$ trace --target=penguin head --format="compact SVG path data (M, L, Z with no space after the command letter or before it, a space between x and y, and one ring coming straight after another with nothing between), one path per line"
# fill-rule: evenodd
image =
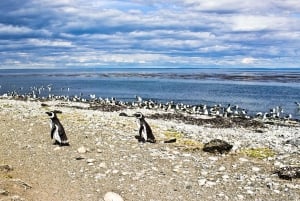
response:
M47 116L50 116L50 118L58 117L55 115L58 113L62 113L62 112L58 110L53 110L55 111L50 111L45 113L49 115Z
M132 115L134 116L138 119L144 119L145 118L143 114L140 112L138 112Z

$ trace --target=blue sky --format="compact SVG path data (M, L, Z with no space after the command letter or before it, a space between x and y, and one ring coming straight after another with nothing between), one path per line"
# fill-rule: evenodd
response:
M300 67L300 5L299 0L266 0L262 1L242 0L169 0L162 1L154 0L143 1L139 0L107 0L6 0L0 2L0 68L58 68L81 67L121 66L138 67L265 67Z

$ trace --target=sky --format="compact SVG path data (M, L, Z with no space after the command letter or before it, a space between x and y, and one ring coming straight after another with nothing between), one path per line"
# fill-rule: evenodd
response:
M5 0L0 2L0 68L52 68L95 67L219 67L254 67L288 68L300 67L300 5L299 0L266 0L260 1L246 0L129 0Z

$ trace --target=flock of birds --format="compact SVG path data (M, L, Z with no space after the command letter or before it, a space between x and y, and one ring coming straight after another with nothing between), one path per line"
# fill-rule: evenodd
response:
M135 96L135 100L131 102L120 101L115 98L105 98L97 97L94 93L84 97L82 93L78 96L77 95L73 96L60 95L60 96L52 94L52 85L37 87L30 87L29 92L23 93L25 88L18 88L20 89L5 93L0 97L24 100L38 100L42 101L53 100L58 100L88 103L93 104L121 106L129 108L152 109L160 110L170 112L187 113L193 115L197 115L218 116L226 118L232 117L253 118L261 118L262 120L271 119L280 119L287 120L292 119L292 114L286 114L281 106L277 106L271 109L267 112L259 112L254 116L247 115L247 110L239 107L237 104L233 106L230 104L223 106L221 104L210 106L204 104L192 105L180 103L176 103L172 101L165 103L163 103L151 100L143 100L143 98L139 96ZM49 116L51 121L50 126L51 130L50 133L51 139L53 139L55 144L62 146L68 146L69 142L64 129L57 116L61 111L54 110L56 111L45 112ZM136 137L139 142L148 142L155 143L156 141L149 124L146 122L145 117L142 113L138 112L133 115L138 120L139 130L138 128L139 135ZM295 102L296 107L300 112L300 102ZM70 88L61 88L62 93L65 90L69 92ZM0 90L2 87L0 84ZM48 96L42 96L46 94Z
M69 146L69 142L63 126L62 125L57 116L57 114L63 112L56 110L45 113L50 117L51 122L50 125L50 134L51 138L54 142L55 145L65 146ZM143 143L147 142L154 143L157 142L150 126L145 119L145 116L141 112L137 112L131 116L132 117L136 117L138 125L138 134L136 137L138 141ZM202 107L192 106L194 112L198 111L203 113L203 115L212 115L207 111L214 111L214 115L222 108L223 116L225 114L242 115L243 117L250 118L245 116L247 112L243 109L240 109L236 106L232 108L229 104L226 108L223 108L220 106L210 107L208 110L208 107L204 105L200 106ZM271 118L278 118L283 111L281 107L277 107L270 110L270 115L275 115ZM136 104L140 104L140 108L143 104L147 105L142 99L141 97L136 96ZM182 104L176 104L173 109L180 109L176 107L182 106L180 107L185 108ZM172 139L171 141L164 141L164 143L171 143L177 141ZM125 113L120 113L120 116L130 117ZM295 103L300 110L300 103L296 102ZM262 118L267 118L265 113ZM175 104L171 104L167 107L173 108L169 106ZM260 113L259 116L262 116Z
M53 86L51 85L37 87L37 86L30 87L29 90L26 90L22 87L17 90L14 90L3 94L2 97L11 97L16 99L27 100L39 100L43 101L52 100L57 100L88 103L95 105L113 105L126 107L130 108L153 109L171 112L179 112L196 115L202 115L226 117L260 118L264 120L269 119L292 119L292 115L285 113L281 106L277 106L265 112L259 112L251 116L249 115L247 110L236 105L233 106L230 104L223 106L221 104L210 106L205 104L193 105L181 103L175 103L174 101L170 101L165 103L160 102L151 100L145 100L139 96L135 96L135 99L132 101L124 101L118 100L114 97L110 98L104 98L98 97L94 94L90 94L84 97L82 93L78 95L71 96L67 95L55 95L52 92ZM69 92L71 88L60 88L61 94L65 94ZM295 102L296 107L300 112L300 102ZM1 84L0 87L1 90Z

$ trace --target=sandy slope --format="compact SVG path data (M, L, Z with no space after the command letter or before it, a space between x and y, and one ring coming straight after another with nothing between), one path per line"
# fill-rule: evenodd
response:
M38 200L49 201L88 200L95 201L102 200L105 193L111 191L118 193L126 200L130 201L198 200L300 200L300 180L288 181L282 180L272 173L275 168L286 165L300 165L299 149L295 147L285 147L281 144L287 138L299 134L299 125L285 127L268 125L264 133L257 133L251 128L213 128L209 125L205 126L196 126L170 121L148 119L149 123L152 127L159 142L155 144L139 144L134 137L137 133L137 127L134 119L119 116L119 112L105 112L72 108L61 106L59 102L46 102L50 106L42 107L40 102L28 102L8 100L0 100L0 165L10 165L14 170L0 170L0 200ZM70 141L71 147L59 147L52 144L50 138L49 120L45 112L54 109L59 109L64 112L59 117L64 126ZM235 150L226 155L216 155L203 152L201 148L203 143L218 136L235 145ZM274 154L264 159L244 155L243 149L270 147ZM174 144L163 144L162 140L174 136L181 139ZM146 115L154 112L143 110ZM130 114L135 111L125 110ZM247 132L251 137L246 137Z

